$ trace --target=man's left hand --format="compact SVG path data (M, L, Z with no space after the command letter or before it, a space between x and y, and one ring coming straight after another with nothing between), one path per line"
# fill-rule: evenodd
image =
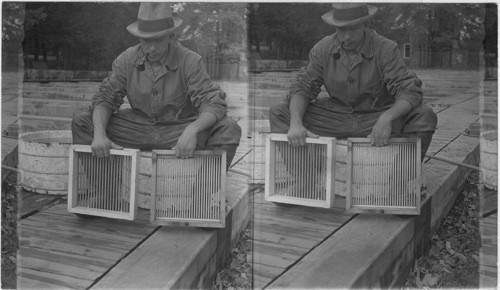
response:
M378 120L374 126L371 133L368 137L370 138L371 144L373 146L384 146L388 145L392 127L391 121L382 115Z
M178 158L184 159L193 157L196 148L197 142L197 130L189 126L184 129L182 134L179 138L176 145L173 149L175 152L175 156Z

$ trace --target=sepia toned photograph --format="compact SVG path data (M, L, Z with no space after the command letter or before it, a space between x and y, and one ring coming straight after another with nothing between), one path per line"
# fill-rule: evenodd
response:
M2 146L2 221L1 289L389 289L497 289L497 214L498 198L498 7L496 2L472 3L432 2L411 3L347 2L2 2Z

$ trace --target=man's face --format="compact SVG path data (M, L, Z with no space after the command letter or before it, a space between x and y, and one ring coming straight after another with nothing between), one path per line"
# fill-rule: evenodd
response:
M142 38L140 39L142 48L145 53L149 53L149 57L148 58L150 62L159 62L167 52L169 43L171 42L171 38L170 35L168 35L158 38L146 39Z
M361 44L363 40L364 34L366 27L365 23L361 23L356 25L340 27L336 27L336 31L340 41L343 41L345 49L350 50L357 48L357 46Z

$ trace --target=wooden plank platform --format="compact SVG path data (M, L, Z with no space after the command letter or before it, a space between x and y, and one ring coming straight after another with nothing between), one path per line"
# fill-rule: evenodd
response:
M267 285L282 273L294 265L305 255L321 243L354 216L345 212L345 198L337 197L334 203L334 209L325 209L297 206L283 207L264 200L264 189L255 191L252 201L254 212L252 226L254 231L253 240L253 288L260 289Z
M17 118L19 107L18 105L19 101L19 95L21 94L22 86L22 73L11 73L3 72L2 75L2 85L1 122L1 131L4 132L8 126L18 121L18 116ZM17 145L17 139L8 138L2 137L2 157L2 161Z
M241 233L247 226L250 216L247 176L229 172L226 180L228 212L226 218L226 228L218 230L195 228L153 227L147 222L122 222L110 219L81 220L66 212L65 204L54 206L23 219L20 234L22 249L19 253L19 285L24 288L138 288L174 288L207 288L211 286L217 271L221 269L231 255L230 250L239 239ZM246 138L248 130L247 84L239 82L220 82L221 87L226 91L229 110L228 115L235 119L242 128L242 138L231 167L247 173L251 139ZM95 88L96 83L57 83L41 84L32 82L27 85L33 92L37 92L37 86L49 91L57 91L52 96L62 96L57 93L75 90L80 92L72 96L78 97ZM55 102L42 102L42 107L37 107L33 100L25 98L26 104L31 104L29 115L38 112L48 118L53 115L54 108L42 108ZM72 103L80 105L72 109L80 110L86 106L84 101L67 99L57 105L70 108ZM67 122L56 122L60 119L68 119L73 115L68 113L54 121L48 120L47 127L67 126ZM144 221L149 220L149 210L140 211ZM31 199L38 199L32 195Z
M21 221L31 221L21 228L20 274L27 286L42 288L209 288L217 270L230 255L229 251L249 219L248 211L253 210L254 246L253 259L254 287L288 287L299 288L322 287L332 288L395 287L407 273L413 259L422 253L424 245L441 219L446 215L469 171L437 160L426 160L424 173L429 195L423 204L421 217L413 218L392 216L348 215L343 209L344 198L337 197L334 209L319 209L300 207L279 207L263 200L263 189L257 190L250 204L246 177L229 172L228 187L234 189L228 198L230 209L226 223L233 225L223 230L212 230L177 228L142 229L142 232L120 230L119 234L108 227L98 228L86 227L73 216L67 217L63 203ZM478 96L477 79L468 72L433 71L423 77L427 103L438 113L439 125L429 153L472 164L478 161L477 138L461 135L470 123L478 120ZM229 114L236 119L243 129L242 142L236 154L234 168L262 175L263 134L270 129L264 113L261 120L252 120L246 106L250 104L259 106L257 102L247 103L246 85L229 82L220 84L228 93ZM93 219L84 223L98 223ZM81 268L81 273L71 274ZM98 242L98 238L110 242ZM265 111L266 104L260 106Z
M20 246L18 254L18 285L20 289L39 288L88 288L111 267L128 254L141 242L154 231L155 227L144 221L140 222L134 222L100 218L92 219L82 219L67 212L67 203L62 203L22 220L18 222Z
M479 213L481 217L484 217L497 212L498 208L498 192L493 190L491 190L483 186L480 189L480 213Z
M264 261L273 261L268 265L254 264L254 286L269 288L364 288L397 287L407 275L414 259L421 255L426 244L442 218L446 216L470 171L471 170L434 160L426 160L424 167L424 180L428 189L428 196L423 202L421 215L416 217L402 217L386 215L357 215L338 228L334 228L320 244L304 243L305 249L290 245L288 250L282 259L276 258L276 254L269 250L279 248L279 241L292 238L304 228L317 226L318 221L300 225L296 229L272 227L273 231L266 230L267 219L255 219L255 228L264 228L259 238L265 240L267 234L272 242L264 247L254 246L254 256ZM429 81L424 90L432 93L426 101L438 114L438 127L428 153L445 157L464 163L477 164L479 156L478 148L479 138L462 135L470 123L478 121L479 93L479 75L455 72L448 78L434 78L437 72L432 71L430 75L424 75ZM262 139L268 129L267 120L253 122L261 136L255 136L257 148L263 148ZM276 208L270 207L266 215L279 215ZM256 216L260 211L261 204L257 202L254 209ZM299 257L288 254L291 252L300 253L297 248L303 251ZM261 171L261 164L253 164L257 172ZM443 90L449 94L439 95Z
M489 288L496 289L498 284L498 267L497 263L498 255L498 232L497 228L498 218L498 214L493 214L480 220L481 244L482 244L480 252L480 289Z
M232 180L228 185L228 203L231 208L226 217L226 229L181 228L163 227L158 230L133 252L114 267L98 282L91 288L100 289L119 289L123 288L144 289L156 289L160 288L175 289L210 288L217 270L221 268L230 256L230 251L237 241L242 230L244 230L250 218L249 213L249 201L246 177L229 173L227 179Z
M440 220L446 216L470 171L456 166L435 164L425 164L431 168L436 166L443 175L438 175L426 173L426 177L429 182L428 189L431 196L422 204L422 212L420 216L404 218L391 216L358 215L310 253L301 259L300 263L285 272L269 286L270 288L337 287L343 288L374 287L397 287L407 275L412 264L413 259L421 255L425 246ZM466 162L478 162L477 141L466 140L464 136L448 145L452 150L454 157Z

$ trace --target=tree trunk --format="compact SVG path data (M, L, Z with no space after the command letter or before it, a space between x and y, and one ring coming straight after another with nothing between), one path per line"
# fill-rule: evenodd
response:
M37 30L34 34L34 61L38 61L39 60L40 48L40 43L38 31Z
M47 51L46 43L45 40L42 40L42 48L43 60L46 64L48 62Z

